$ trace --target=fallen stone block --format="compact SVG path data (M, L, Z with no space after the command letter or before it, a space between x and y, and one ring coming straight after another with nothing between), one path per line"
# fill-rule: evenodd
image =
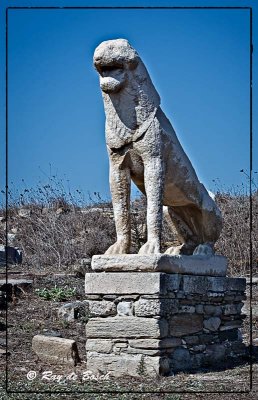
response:
M59 364L68 364L73 366L77 365L80 360L76 343L74 340L67 339L56 337L52 337L41 335L35 335L32 340L32 349L38 356L41 360L48 363Z
M7 261L7 265L17 264L21 264L22 262L22 251L19 249L15 247L0 245L0 266L5 266Z
M7 279L9 280L4 279L0 279L0 291L5 293L5 297L7 301L11 301L13 297L13 295L17 296L21 293L19 292L26 293L27 293L30 288L32 287L33 281L34 280L22 279Z
M58 313L58 317L68 322L74 321L76 319L80 319L86 317L86 307L85 303L80 301L75 301L77 302L73 302L65 304L59 308Z

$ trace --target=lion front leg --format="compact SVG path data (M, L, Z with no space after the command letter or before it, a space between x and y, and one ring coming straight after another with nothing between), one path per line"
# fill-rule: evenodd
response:
M124 167L118 162L114 159L110 158L110 187L112 198L114 217L116 228L117 237L117 241L112 245L108 249L104 254L122 254L130 252L131 238L130 213L130 184L131 180L130 176L130 172L128 168Z
M162 201L163 197L164 175L164 171L163 164L160 157L155 157L150 159L144 163L144 180L145 190L147 198L147 242L143 245L139 251L139 254L156 254L160 253L161 241L162 217Z

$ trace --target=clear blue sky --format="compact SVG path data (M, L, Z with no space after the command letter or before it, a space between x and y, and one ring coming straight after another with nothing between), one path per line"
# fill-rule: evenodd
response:
M25 179L27 186L32 186L44 178L41 170L48 174L52 165L52 173L69 180L72 188L81 188L85 194L99 191L103 197L109 196L108 171L108 159L106 151L104 133L104 112L97 74L92 65L92 57L95 47L103 40L126 37L142 58L161 97L161 106L172 123L183 146L190 158L200 179L210 190L214 189L213 179L219 179L225 187L239 184L246 179L239 170L249 170L249 10L61 10L9 10L8 31L9 163L9 181L21 188L21 180ZM254 5L255 1L172 1L156 2L157 5L185 6L210 5L220 6ZM80 5L90 5L88 1L1 1L1 29L4 34L4 5ZM1 34L1 132L4 133L4 106L5 93L4 82L4 40ZM91 5L155 5L155 1L127 2L113 1L100 3L95 1ZM254 10L254 46L257 38L257 6ZM257 125L257 101L254 93L254 130ZM256 153L254 148L254 171L258 170ZM254 58L254 69L258 64ZM0 141L4 144L4 134ZM254 146L258 143L255 136Z

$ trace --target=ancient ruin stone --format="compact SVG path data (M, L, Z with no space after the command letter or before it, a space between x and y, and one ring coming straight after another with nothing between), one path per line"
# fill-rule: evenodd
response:
M134 337L143 338L161 338L167 336L168 330L168 326L166 320L158 320L154 318L145 318L137 317L137 318L128 316L130 317L118 317L96 318L91 318L87 324L86 329L86 337L91 338L110 338L117 337L136 338Z
M210 317L212 318L205 319L204 322L204 327L210 331L217 331L221 323L221 319L218 317Z
M195 172L178 139L172 126L160 107L160 98L139 55L125 39L103 41L96 49L94 53L94 65L99 75L106 117L106 140L110 162L110 184L117 235L117 242L107 250L106 254L121 254L130 252L130 182L131 176L140 191L147 195L148 211L147 225L148 235L148 240L140 250L139 254L160 254L160 246L163 204L165 207L165 214L172 231L176 232L185 245L169 248L167 252L173 255L181 253L192 254L195 248L196 257L212 253L212 248L219 236L222 226L222 219L220 211L204 186L200 183Z
M32 348L38 356L42 361L57 364L68 364L74 366L79 362L79 357L76 342L73 340L56 337L52 337L41 335L35 335L32 340Z
M178 315L175 315L170 318L169 323L169 327L171 336L180 337L201 331L203 327L203 318L201 315L193 314L182 314Z

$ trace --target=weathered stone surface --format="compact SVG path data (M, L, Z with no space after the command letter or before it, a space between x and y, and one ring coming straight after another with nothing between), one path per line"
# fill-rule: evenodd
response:
M224 299L225 293L226 292L212 292L208 291L206 294L206 295L210 300L211 301L214 303L215 302L219 302L219 303Z
M90 273L86 274L85 289L86 294L100 293L107 294L131 294L135 293L139 294L144 293L158 293L160 289L160 278L159 274L155 273L118 273Z
M223 313L226 315L230 315L239 314L243 305L243 303L239 303L237 304L229 304L223 305L222 310L223 308Z
M201 314L205 313L204 312L204 306L201 304L197 304L195 308L196 308L196 313Z
M172 274L160 273L161 281L161 289L159 294L170 295L170 292L177 291L178 291L181 283L182 276L179 274Z
M84 301L85 305L88 305L89 315L92 316L100 316L104 317L117 314L116 313L116 305L111 301L101 300L103 301L96 301L92 300L90 301L86 300Z
M155 254L151 255L123 254L110 255L104 254L106 255L94 255L92 259L92 269L96 271L104 271L108 272L117 271L156 271L170 273L175 273L195 275L225 276L227 267L227 260L225 257L217 255L208 256L198 255L189 256L183 255Z
M188 345L195 345L199 343L199 337L197 336L186 336L183 338L184 340L187 344Z
M230 342L230 344L226 350L226 354L230 355L232 357L237 357L245 355L249 355L249 350L247 346L239 340L235 340L237 341Z
M116 348L124 349L128 347L128 342L126 341L122 342L116 342L115 345Z
M103 295L103 300L112 301L114 301L114 303L117 299L117 295L112 294L114 295L109 294L107 295Z
M218 336L218 335L213 334L209 333L204 333L200 335L199 336L199 340L201 344L209 344L213 343L217 340Z
M126 349L126 353L131 354L140 354L152 356L157 356L161 355L161 351L158 347L158 349L150 349L138 348L130 347L130 346Z
M169 328L171 336L179 337L187 335L201 331L203 327L203 318L201 315L189 314L182 314L180 315L175 315L170 318L169 323Z
M159 348L161 341L162 340L157 339L153 339L149 338L151 339L133 339L129 340L129 344L130 346L135 348L150 349L155 349Z
M226 341L226 340L230 341L234 341L238 339L239 335L238 329L236 328L237 329L233 329L222 331L219 332L219 337L221 341Z
M86 316L86 310L85 303L80 301L75 301L77 302L73 302L65 304L59 308L58 313L58 317L63 319L69 322L76 320L74 319L79 319Z
M136 295L131 294L127 295L123 295L118 297L117 296L115 302L126 301L134 301L138 299L140 295Z
M199 276L190 276L188 275L183 277L183 290L186 294L191 293L205 294L209 291L216 292L224 292L226 285L226 279L229 279L227 278L221 277Z
M178 301L173 299L148 299L142 298L137 301L136 301L134 305L135 315L138 316L168 316L178 311Z
M182 342L181 339L177 338L171 338L167 337L169 338L165 338L160 341L160 347L163 348L172 348L180 346Z
M130 317L131 316L125 317L90 318L86 326L86 337L91 338L113 338L111 337L121 338L125 337L130 338L161 338L167 336L168 332L168 323L164 320L158 320L154 318Z
M181 305L179 308L179 312L182 313L195 313L195 307L191 305Z
M208 345L206 349L206 358L211 365L215 364L223 360L225 356L225 352L226 350L223 344L211 344L213 345Z
M219 317L210 317L212 318L205 319L204 322L204 327L210 331L217 331L221 323L221 321Z
M206 305L205 304L204 309L205 314L216 316L218 316L222 314L222 310L221 306L210 305Z
M122 301L124 302L119 302L117 305L117 312L119 316L132 316L133 314L133 307L132 302Z
M120 294L118 295L127 294L165 294L170 291L178 290L181 277L177 274L173 275L156 272L137 273L133 272L104 272L102 273L87 273L85 277L85 290L86 294Z
M166 251L172 254L176 252L195 252L205 254L210 252L212 246L206 244L195 249L199 244L208 243L213 244L218 239L222 226L222 219L221 214L215 202L198 179L191 163L181 146L173 128L160 107L160 98L152 82L145 66L137 53L125 39L117 39L103 42L96 49L94 53L94 65L99 74L101 88L106 116L105 133L110 163L110 184L117 235L117 241L106 251L108 255L129 253L131 232L130 225L130 176L134 177L135 182L143 193L147 194L148 202L148 210L147 227L149 240L140 248L140 254L159 254L162 223L162 203L164 203L169 225L185 243L177 249L171 248ZM184 212L176 211L176 206L184 206ZM130 150L130 163L126 161ZM196 241L189 244L189 237ZM191 199L189 207L185 199Z
M200 345L195 345L191 347L191 350L195 352L202 352L206 349L206 345L202 344L198 344Z
M191 368L191 360L190 353L187 349L181 348L177 348L172 354L171 358L171 362L170 366L173 372L174 371L181 371L186 370Z
M109 373L112 376L118 377L123 376L128 376L137 377L142 375L146 375L151 376L156 378L157 375L162 374L168 372L169 365L167 359L164 360L158 356L154 357L140 354L131 354L121 353L117 355L111 354L101 354L94 352L87 352L87 369L92 371L94 374L99 372L103 374Z
M160 255L149 255L127 254L120 254L110 255L104 254L106 255L94 255L92 259L92 269L96 271L104 271L108 272L115 271L141 271L139 272L148 271L153 271L151 272L157 271L158 262L160 258Z
M110 353L112 350L113 344L111 339L101 339L97 338L99 339L87 339L86 342L86 350L87 352L90 351L101 353Z
M226 290L229 291L235 291L244 292L246 289L246 279L244 278L227 278L226 281Z
M41 335L35 335L32 340L32 348L36 353L41 360L45 362L53 363L58 364L62 363L66 364L75 365L79 362L79 357L76 342L73 340L56 337L52 337Z
M181 339L177 338L165 338L160 340L158 339L135 339L129 340L129 344L131 347L145 349L162 349L173 348L181 345Z
M242 321L240 320L234 320L226 322L225 322L221 325L219 329L220 329L220 331L230 330L231 329L240 328L242 324Z
M205 356L203 353L194 353L191 358L191 364L192 368L196 370L203 366L204 366L204 362Z
M159 299L141 299L137 301L136 301L134 305L134 311L136 316L143 317L158 315L161 315L161 303Z

